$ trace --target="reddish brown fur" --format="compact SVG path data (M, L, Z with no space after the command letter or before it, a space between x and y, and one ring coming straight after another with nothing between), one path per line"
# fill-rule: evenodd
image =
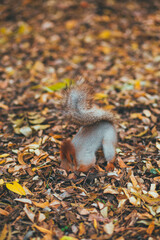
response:
M60 157L62 161L61 166L67 170L74 170L72 169L77 167L77 165L75 151L75 149L70 139L67 139L63 141L61 145L60 152ZM71 159L71 154L72 156L73 159Z

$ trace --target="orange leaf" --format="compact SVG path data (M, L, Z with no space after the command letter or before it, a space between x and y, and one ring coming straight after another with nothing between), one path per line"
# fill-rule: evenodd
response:
M85 227L83 222L82 221L79 225L79 236L83 236L81 235L85 234L86 230L85 232Z
M6 216L10 215L8 214L10 213L5 210L1 208L0 209L0 214Z
M147 229L147 233L150 235L151 235L155 227L155 224L153 220L149 225Z
M33 201L33 204L37 207L44 208L49 206L49 202L40 203Z
M23 160L23 157L24 153L23 152L19 152L18 155L18 161L21 165L25 165L26 164Z
M123 161L121 158L121 157L118 156L118 159L117 157L119 165L121 169L126 168L127 168L127 166Z
M52 231L39 226L35 224L32 226L34 227L41 232L44 233L52 235Z
M7 225L5 224L0 236L0 238L1 240L5 240L5 239L7 235L8 230L7 229Z

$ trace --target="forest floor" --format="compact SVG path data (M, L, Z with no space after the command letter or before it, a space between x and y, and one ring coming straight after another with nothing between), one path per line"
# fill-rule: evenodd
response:
M87 0L67 0L63 1L53 0L40 1L28 0L3 0L0 4L0 176L0 240L57 239L65 240L92 239L103 240L107 239L126 240L124 239L151 240L160 239L160 1L156 0L151 1ZM103 108L112 110L115 115L118 135L118 142L115 169L109 173L105 171L106 164L101 150L97 152L97 165L87 173L67 172L60 167L59 148L62 140L72 136L78 131L78 127L65 120L63 103L65 86L72 82L76 84L77 78L83 76L87 85L93 87L95 91L93 98L96 104Z

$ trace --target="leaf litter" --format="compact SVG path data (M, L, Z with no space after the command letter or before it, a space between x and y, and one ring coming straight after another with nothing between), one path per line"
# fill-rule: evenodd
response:
M159 1L84 1L67 0L63 2L59 1L42 1L25 0L13 2L14 8L4 0L0 5L0 47L1 51L0 68L0 192L1 199L0 206L0 239L57 239L64 240L87 239L148 239L152 240L159 239L160 233L160 100L160 50L159 41L160 5ZM115 168L113 172L106 172L104 159L100 150L97 154L97 165L87 173L68 173L60 167L59 146L63 139L74 135L78 128L70 123L66 123L63 105L65 88L71 83L75 84L78 75L85 77L87 84L93 86L96 92L93 97L96 103L105 109L111 109L117 116L118 143Z

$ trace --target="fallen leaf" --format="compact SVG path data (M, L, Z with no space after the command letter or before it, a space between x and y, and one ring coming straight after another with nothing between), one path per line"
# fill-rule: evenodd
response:
M48 234L52 236L52 231L45 228L39 226L35 224L31 227L35 228L34 227L41 232L44 233Z
M1 240L5 240L7 235L8 229L7 228L7 224L5 224L2 231L0 235L0 238Z
M9 214L9 212L1 208L0 209L0 214L6 216L10 215Z
M80 236L84 235L86 231L85 228L84 223L82 221L79 225L79 231L78 235Z
M13 183L6 183L6 187L11 191L16 193L20 195L26 195L26 194L23 188L18 182L14 181Z
M112 235L114 231L114 225L111 221L110 223L104 224L104 230L108 235Z
M155 222L153 220L149 225L147 229L147 232L150 236L152 233L155 228Z
M23 209L29 219L33 222L34 222L35 215L36 214L32 212L27 205L26 203Z

